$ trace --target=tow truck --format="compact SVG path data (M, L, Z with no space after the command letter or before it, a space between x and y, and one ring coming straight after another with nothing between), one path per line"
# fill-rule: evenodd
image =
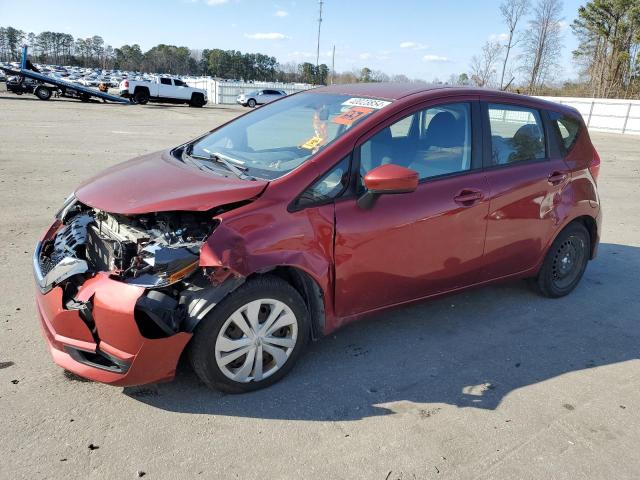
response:
M28 49L25 45L22 50L22 55L20 69L16 70L5 67L0 67L4 71L8 74L16 77L16 79L10 81L7 77L7 90L20 95L24 93L32 93L42 100L48 100L55 94L62 97L75 98L85 102L94 97L107 101L126 104L130 101L121 97L102 92L67 81L50 77L42 74L30 61L27 56Z

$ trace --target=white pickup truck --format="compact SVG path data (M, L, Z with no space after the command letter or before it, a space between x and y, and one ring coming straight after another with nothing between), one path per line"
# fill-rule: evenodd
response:
M121 96L128 98L134 103L145 104L150 101L154 102L175 103L185 103L193 107L203 107L207 102L207 92L203 89L194 88L189 86L181 80L169 77L155 76L150 81L132 80L123 80L119 87Z

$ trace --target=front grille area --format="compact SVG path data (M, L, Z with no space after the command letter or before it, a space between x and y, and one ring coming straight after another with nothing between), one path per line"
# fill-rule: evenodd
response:
M39 264L42 275L45 276L64 258L64 255L60 254L53 253L50 257L45 257L41 256L39 259Z

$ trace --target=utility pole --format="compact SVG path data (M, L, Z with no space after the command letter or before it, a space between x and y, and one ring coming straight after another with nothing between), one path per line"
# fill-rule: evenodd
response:
M334 83L335 71L335 45L333 45L332 58L331 78L331 82L329 83L333 84Z
M317 68L319 64L320 44L320 37L322 18L322 14L323 0L319 0L319 11L318 26L317 45L316 66Z

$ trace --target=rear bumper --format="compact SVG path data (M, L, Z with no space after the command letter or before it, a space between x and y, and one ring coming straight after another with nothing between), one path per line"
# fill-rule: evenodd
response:
M81 310L64 308L62 288L56 287L45 293L36 287L36 302L41 328L50 353L55 363L63 368L87 379L118 386L137 385L171 380L174 376L177 363L181 354L192 335L184 331L168 337L150 339L142 336L135 321L134 312L136 301L144 292L143 288L130 285L111 279L107 273L101 273L83 283L75 298L78 302L90 305L93 327L81 314Z

